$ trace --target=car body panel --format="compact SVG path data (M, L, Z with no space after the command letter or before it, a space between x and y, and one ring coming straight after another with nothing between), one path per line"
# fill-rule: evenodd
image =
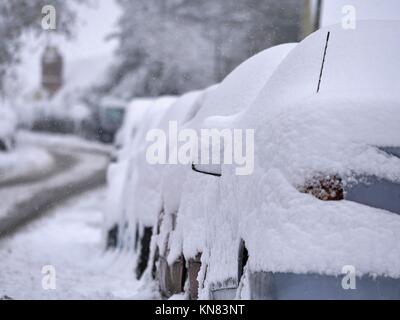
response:
M150 249L151 241L153 234L153 228L151 227L144 227L140 242L140 249L137 266L136 267L136 273L137 279L140 279L146 270L147 269L150 255Z
M400 182L394 182L387 179L379 178L373 176L371 177L361 177L359 182L355 184L351 184L345 188L345 199L362 204L400 214ZM391 156L400 158L400 147L381 147L380 150Z
M362 204L400 214L400 183L397 183L383 179L379 179L375 177L371 177L361 182L356 184L348 189L345 194L346 194L345 199Z
M346 289L342 286L343 276L339 277L315 274L272 273L268 272L257 272L250 274L249 280L251 290L251 299L260 300L292 300L296 299L307 300L382 300L400 300L400 279L395 279L387 277L373 277L369 276L357 277L355 281L355 289Z
M185 261L183 256L170 265L167 260L164 256L160 256L159 261L159 281L161 294L165 297L169 298L174 295L183 292L185 279L186 278Z
M199 284L198 278L201 267L201 260L202 254L200 253L194 258L189 260L188 267L189 289L189 295L191 300L198 300Z
M210 292L212 301L213 300L234 300L236 297L238 287L238 283L237 279L229 278L219 283L215 283L210 286Z

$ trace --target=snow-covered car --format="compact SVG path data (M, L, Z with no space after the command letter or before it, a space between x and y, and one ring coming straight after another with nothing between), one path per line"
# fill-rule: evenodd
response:
M107 199L107 205L105 217L104 228L106 235L107 248L113 248L117 246L120 227L122 216L122 209L124 190L126 184L126 180L129 175L129 155L139 146L138 133L143 123L146 114L156 100L154 99L135 99L128 105L122 126L116 135L115 142L116 149L112 151L112 162L109 167L107 173L107 184L108 188Z
M190 258L199 257L197 279L200 283L199 297L209 299L400 299L400 109L399 80L400 22L358 22L356 30L346 30L339 26L332 26L317 31L294 48L283 61L247 111L223 121L234 128L255 128L255 171L250 176L237 176L233 165L221 165L220 177L207 175L188 176L178 218L176 236L179 240L170 251L183 250L184 256Z
M162 205L162 200L160 196L161 174L164 165L159 165L155 166L148 163L146 155L150 142L147 141L147 135L151 129L164 130L166 131L170 122L174 120L177 124L181 125L190 119L197 113L202 100L203 92L198 91L188 93L179 98L169 99L163 111L158 107L153 107L146 120L145 125L141 127L141 146L131 153L130 160L131 167L129 180L126 186L126 190L129 195L126 199L125 210L129 222L130 230L129 234L134 234L134 248L137 253L136 274L139 279L148 268L152 269L154 258L154 248L151 244L153 233Z
M123 123L126 109L126 102L115 98L108 97L101 100L99 108L99 137L102 142L107 143L112 143L114 140L116 134L121 127Z
M198 283L197 279L200 268L201 251L196 249L205 245L205 219L203 212L197 215L195 211L204 209L205 202L199 201L195 193L190 193L195 189L194 185L202 189L214 190L218 182L212 177L205 177L199 180L197 174L191 171L191 165L174 165L164 167L161 193L162 201L161 213L159 223L160 228L157 242L159 253L158 274L161 291L164 296L169 297L182 291L186 280L185 275L188 276L189 285L188 289L191 299L196 299L198 295ZM221 84L207 92L203 98L202 106L196 116L181 128L184 129L190 128L199 132L205 128L214 126L207 120L211 117L219 120L230 115L246 111L280 63L297 44L285 44L263 51L242 64L227 77ZM181 210L185 211L188 206L194 205L197 209L186 215L181 216ZM197 181L192 181L190 177L195 177ZM185 183L189 176L190 184Z
M14 147L15 143L15 138L17 126L17 121L15 113L11 110L8 106L0 104L0 152L8 151Z
M132 235L135 232L128 232L129 228L128 224L129 220L127 211L130 210L128 203L134 190L135 177L139 174L138 168L136 164L137 154L141 154L145 144L146 133L158 120L175 100L175 97L161 97L154 99L139 99L135 100L130 104L128 113L118 137L121 148L118 154L118 162L110 165L107 176L109 189L106 213L105 228L107 239L108 247L121 246L124 244L128 247L132 240Z
M152 254L148 257L150 264L147 262L146 266L153 266L152 275L159 280L161 294L164 296L169 296L175 292L182 290L181 281L176 281L176 279L180 279L184 277L183 259L176 261L172 267L168 262L166 253L169 249L167 245L166 241L154 241L153 246ZM210 92L214 90L214 86L203 91L198 91L190 92L180 97L165 115L158 126L159 129L168 132L171 123L175 123L177 132L194 118L202 108L205 99ZM149 224L153 234L158 237L165 218L164 205L164 200L162 192L163 180L165 177L164 172L173 168L178 175L171 178L168 182L168 189L174 194L178 193L179 188L176 184L179 179L180 171L176 172L177 167L183 168L177 161L172 164L167 164L147 167L148 169L157 171L157 179L158 179L156 192L153 199L149 199L156 204L149 213L153 215L153 220ZM169 158L173 152L175 146L172 141L167 141L167 157ZM154 231L154 222L157 228Z

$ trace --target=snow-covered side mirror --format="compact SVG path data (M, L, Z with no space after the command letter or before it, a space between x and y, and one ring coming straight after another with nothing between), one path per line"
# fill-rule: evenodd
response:
M213 176L217 177L221 177L222 175L222 171L221 166L219 163L218 165L212 164L205 165L199 164L192 164L192 170L199 173Z
M200 140L199 154L197 155L197 159L192 161L192 170L198 173L209 175L217 177L221 177L222 173L222 165L224 157L224 147L222 144L221 137L216 138L207 140ZM217 140L220 143L216 143ZM203 142L206 141L206 143Z

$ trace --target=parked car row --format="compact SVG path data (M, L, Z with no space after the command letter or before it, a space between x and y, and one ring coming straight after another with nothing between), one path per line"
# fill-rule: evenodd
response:
M135 271L138 278L157 281L163 297L168 298L181 293L188 299L400 299L400 104L399 51L400 22L359 22L356 30L345 30L340 25L321 29L298 44L285 44L261 52L238 67L222 83L202 91L188 93L183 96L135 100L128 109L129 114L117 138L120 148L116 161L109 169L109 199L105 227L108 246L135 252ZM244 139L243 149L254 150L254 169L247 175L237 175L238 163L204 164L194 160L190 163L149 164L146 156L150 143L146 137L149 130L156 128L167 132L172 120L178 123L178 130L191 129L200 134L203 129L254 130L254 141ZM214 142L211 146L224 154L224 144Z

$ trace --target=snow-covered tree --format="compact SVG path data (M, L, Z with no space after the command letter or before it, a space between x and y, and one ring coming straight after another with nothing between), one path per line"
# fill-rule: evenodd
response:
M226 0L222 1L208 0L117 0L124 11L118 23L118 32L113 35L119 42L115 63L108 82L100 89L104 92L111 92L116 95L128 98L140 95L178 94L190 90L201 88L222 80L232 69L252 55L275 44L298 40L304 1L292 0Z
M118 39L119 47L116 53L116 63L112 70L110 80L103 91L113 90L114 94L129 97L136 95L176 94L194 87L204 87L214 80L207 71L212 65L212 49L207 39L203 34L201 26L187 21L180 16L175 14L174 8L169 1L153 0L142 1L134 0L117 0L123 8L124 13L119 21L119 31L113 35Z

